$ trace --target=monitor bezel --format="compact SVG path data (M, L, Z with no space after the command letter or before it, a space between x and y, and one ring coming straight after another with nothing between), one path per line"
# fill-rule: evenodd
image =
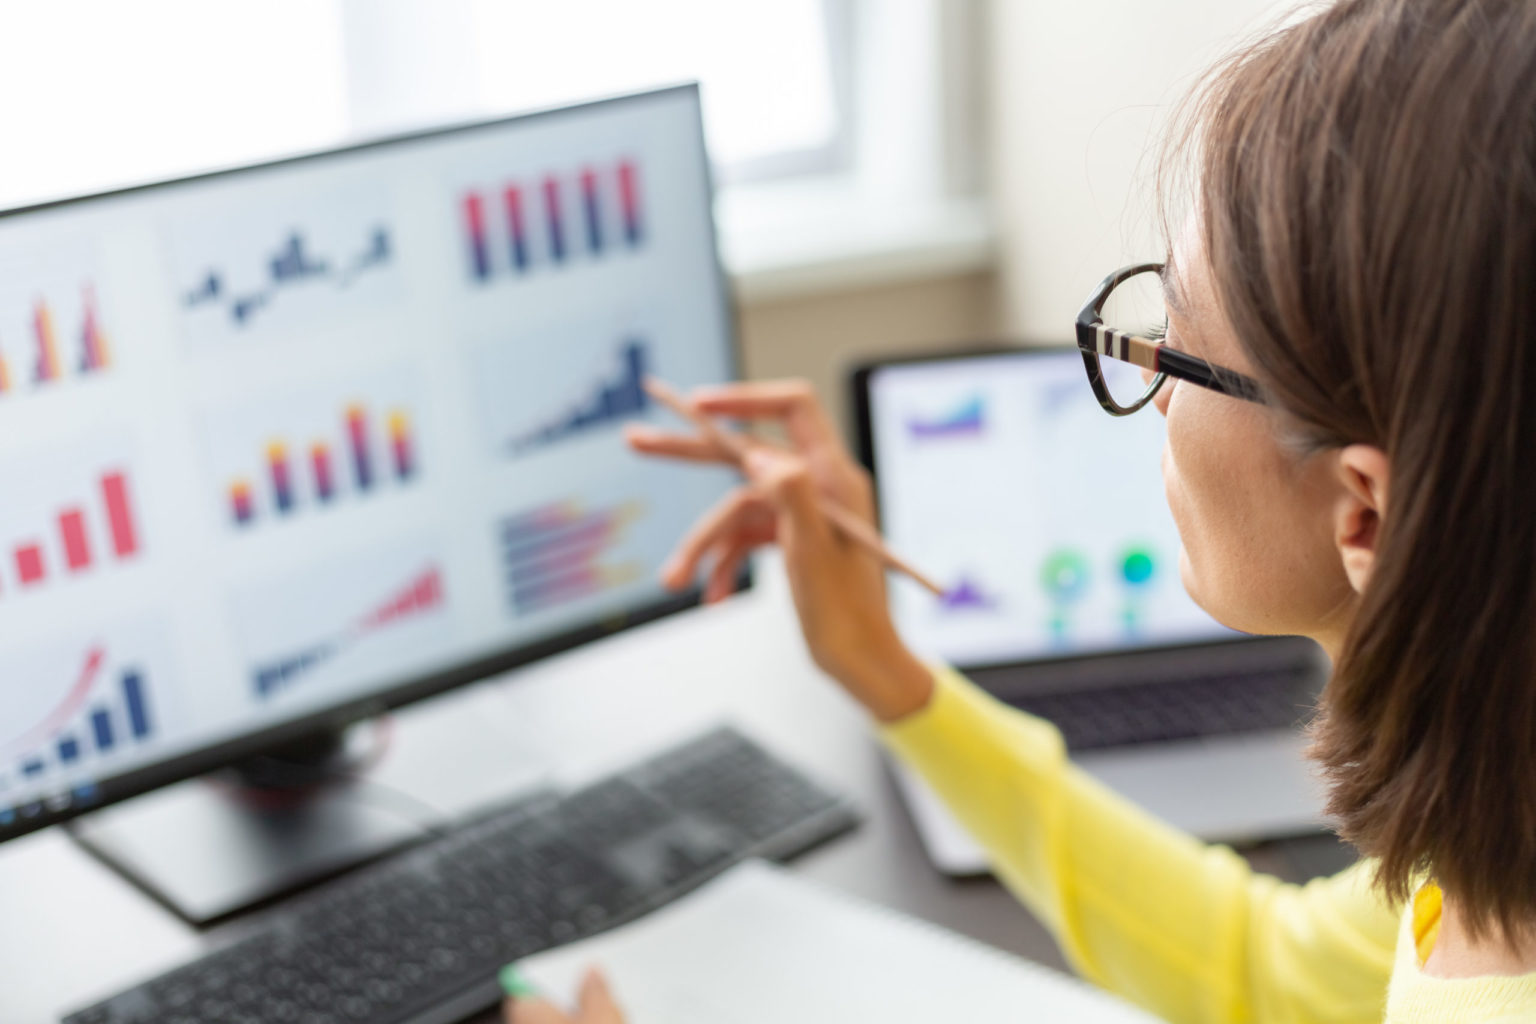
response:
M229 767L251 757L321 734L336 733L362 721L700 605L703 589L696 586L536 641L521 643L429 674L412 676L366 696L353 697L294 718L92 782L94 792L89 800L81 800L72 788L68 806L50 806L48 801L10 808L17 817L9 824L0 826L0 844L187 779ZM574 112L654 102L666 97L686 94L690 98L699 132L716 298L727 335L728 375L738 379L742 365L739 316L721 256L718 228L712 213L717 188L704 137L699 83L685 83L507 115L391 134L257 162L34 203L0 211L0 222L19 216L261 172L442 138L499 130L510 125L565 116ZM753 587L750 564L737 576L736 593Z

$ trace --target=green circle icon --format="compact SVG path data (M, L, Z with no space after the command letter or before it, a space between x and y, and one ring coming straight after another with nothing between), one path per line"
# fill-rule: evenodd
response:
M1069 549L1061 549L1052 553L1042 566L1041 583L1048 594L1057 602L1064 603L1075 601L1085 593L1089 582L1089 569L1087 560L1077 551Z

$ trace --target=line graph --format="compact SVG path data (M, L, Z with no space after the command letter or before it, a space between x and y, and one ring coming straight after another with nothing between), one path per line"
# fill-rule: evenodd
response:
M264 285L237 291L227 284L225 271L209 268L198 283L184 293L182 302L185 309L194 310L210 305L224 306L236 327L246 327L284 291L307 283L324 282L339 290L349 289L360 276L390 263L392 254L391 234L386 226L375 225L368 234L367 241L354 252L338 258L317 256L312 253L309 240L301 230L293 230L266 261L266 279Z
M444 593L440 569L429 566L333 636L269 662L258 665L251 672L256 695L264 700L293 685L316 668L372 635L401 621L439 609L444 604Z
M189 210L169 225L171 276L184 337L193 345L249 345L287 332L312 339L315 328L358 321L393 309L405 291L391 192L371 180L351 188L297 193L287 190L256 195L237 204L219 200L196 212Z
M441 655L457 632L452 599L452 576L438 542L430 536L408 534L365 546L326 560L310 562L238 589L229 598L228 611L244 667L244 693L256 708L281 700L292 702L333 700L359 686L373 688Z

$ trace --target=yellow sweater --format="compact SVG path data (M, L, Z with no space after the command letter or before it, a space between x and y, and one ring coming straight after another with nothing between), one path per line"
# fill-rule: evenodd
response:
M1054 933L1080 974L1173 1022L1359 1022L1363 1024L1489 1024L1536 1020L1536 975L1451 981L1428 978L1419 970L1439 922L1439 891L1427 885L1409 908L1392 907L1369 886L1367 864L1297 887L1254 872L1228 848L1207 845L1154 819L1071 765L1054 726L995 701L955 672L942 670L930 705L882 730L887 745L922 774L986 849L1000 878Z

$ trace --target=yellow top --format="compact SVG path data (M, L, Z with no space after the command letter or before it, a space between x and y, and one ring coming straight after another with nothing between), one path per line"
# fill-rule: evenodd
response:
M1410 908L1392 907L1370 887L1367 864L1298 887L1255 872L1231 849L1207 845L1149 816L1070 764L1055 726L1001 704L952 671L941 669L930 705L883 730L885 743L923 775L989 853L999 878L1055 933L1066 955L1083 976L1173 1022L1313 1022L1502 1024L1536 1020L1536 976L1442 980L1422 975L1420 951L1432 946L1439 919L1439 891L1425 885Z

